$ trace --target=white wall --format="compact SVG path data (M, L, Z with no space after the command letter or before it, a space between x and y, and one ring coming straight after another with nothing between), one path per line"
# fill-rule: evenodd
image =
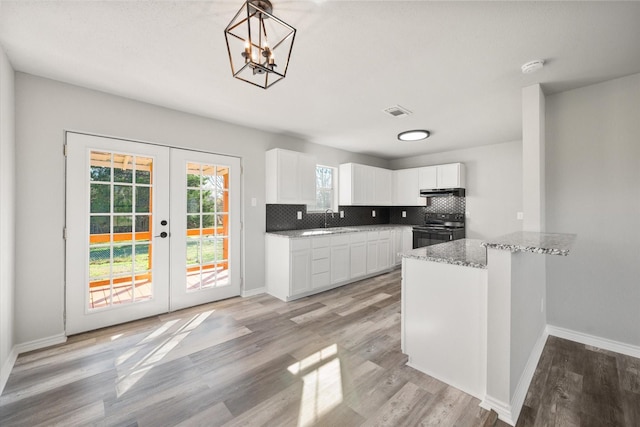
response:
M0 394L7 379L15 357L12 351L15 344L14 335L14 314L15 272L14 268L15 242L15 139L14 130L15 126L14 93L14 72L1 46L0 48L0 370Z
M16 88L17 234L21 237L16 243L16 342L23 343L54 336L63 333L64 288L64 243L61 236L64 223L64 158L62 154L63 131L74 130L242 157L244 171L243 197L245 233L244 250L244 264L252 267L244 269L244 291L260 289L264 286L264 238L265 224L264 153L267 149L278 147L316 153L319 162L335 164L349 161L386 166L386 161L326 147L320 147L290 136L277 135L188 114L21 73L16 73ZM256 207L251 207L250 200L255 197L258 203ZM38 252L34 251L34 242L38 242Z
M546 213L548 231L578 233L574 249L568 257L547 257L548 324L633 345L640 345L640 188L640 73L607 82L549 96L546 100L546 192L547 196Z
M522 172L523 180L523 209L524 217L522 229L526 231L545 232L545 97L539 83L522 89L522 122L523 144L523 168Z
M398 169L456 162L461 162L465 164L466 172L466 209L469 214L466 225L468 238L484 239L493 238L522 229L522 221L516 219L517 212L522 210L522 143L518 141L496 144L473 148L401 159L391 160L389 165L393 169Z

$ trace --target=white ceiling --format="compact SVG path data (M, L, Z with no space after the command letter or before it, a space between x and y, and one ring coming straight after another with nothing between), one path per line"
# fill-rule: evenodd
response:
M0 1L0 42L17 70L200 115L271 131L296 135L313 142L390 159L521 139L520 88L539 82L548 94L640 72L640 2L536 2L324 1L274 0L274 14L298 29L287 78L266 91L232 78L222 31L242 4L242 0L184 1ZM395 135L412 127L429 129L433 136L422 142L398 142ZM547 66L533 75L521 74L520 65L534 59L545 59ZM382 110L398 103L415 113L401 120L384 114Z

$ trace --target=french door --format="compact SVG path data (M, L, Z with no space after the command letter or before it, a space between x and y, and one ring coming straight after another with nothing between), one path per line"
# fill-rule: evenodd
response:
M236 158L69 132L67 136L66 267L66 334L82 332L237 295L240 291L240 161Z

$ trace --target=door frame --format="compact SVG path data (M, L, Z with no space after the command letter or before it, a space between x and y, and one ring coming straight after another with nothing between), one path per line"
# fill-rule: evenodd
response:
M244 160L241 156L222 153L217 153L200 149L168 145L154 142L139 140L123 137L67 129L63 131L64 166L64 226L63 230L64 244L64 252L63 257L64 261L63 272L64 270L63 317L63 322L66 336L84 332L86 331L70 331L68 327L68 304L67 297L69 281L69 269L71 268L69 264L67 233L69 220L68 203L69 194L68 193L68 138L69 134L75 134L101 138L107 138L129 143L143 144L169 149L174 149L206 154L218 155L238 159L240 168L239 170L238 187L237 191L239 200L238 219L239 224L238 241L239 248L238 253L237 269L239 277L239 294L236 296L244 296L245 256L245 243L244 220L245 211L244 200L244 168L243 166ZM152 316L173 311L168 300L167 309L159 313L148 315ZM125 320L121 323L125 323L131 320ZM168 293L170 299L170 289Z

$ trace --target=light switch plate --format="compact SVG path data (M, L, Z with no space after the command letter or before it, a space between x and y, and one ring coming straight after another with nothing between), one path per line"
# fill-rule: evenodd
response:
M302 220L302 211L297 211L297 218L298 220Z
M251 206L253 207L257 206L257 198L253 197L255 198L251 198Z
M523 212L517 212L517 219L519 220L523 220Z

